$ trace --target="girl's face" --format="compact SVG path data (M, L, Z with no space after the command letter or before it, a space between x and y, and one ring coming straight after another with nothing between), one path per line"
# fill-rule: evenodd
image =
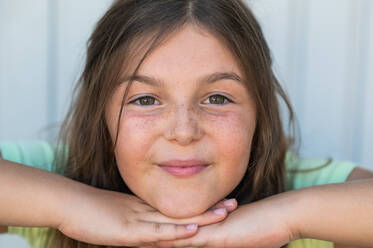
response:
M251 145L256 123L255 105L243 81L239 66L232 54L220 41L210 34L193 26L186 26L150 54L141 66L137 74L139 78L134 81L125 100L115 154L120 173L127 186L139 197L166 215L177 218L193 216L203 212L230 193L238 184L246 171L250 155ZM111 137L115 140L117 122L123 95L128 82L124 81L115 92L107 107L106 119ZM171 160L192 160L201 160L205 166L175 167L159 166L169 161L171 166L182 166ZM197 165L198 161L192 161L189 165Z

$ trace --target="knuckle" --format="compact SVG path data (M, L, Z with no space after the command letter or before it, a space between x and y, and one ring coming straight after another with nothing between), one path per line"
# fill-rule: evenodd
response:
M158 234L162 233L163 229L161 224L159 223L153 223L153 231Z
M142 234L141 236L139 231L138 233L138 229L139 227L135 224L130 222L130 221L127 220L123 222L122 229L120 237L120 243L125 246L137 246L140 242L141 244L141 240Z
M182 237L184 233L184 227L183 227L180 225L173 225L173 232L170 233L170 237L169 238L174 240L180 238L178 237Z

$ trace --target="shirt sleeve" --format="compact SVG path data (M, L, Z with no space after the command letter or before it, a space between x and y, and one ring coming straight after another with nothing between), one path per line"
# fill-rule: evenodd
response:
M313 239L299 239L288 243L288 248L333 248L334 246L333 242L326 241Z
M318 185L337 183L341 183L346 181L348 177L354 168L358 167L358 164L353 162L347 161L338 161L330 159L324 159L304 158L300 159L291 153L288 153L286 159L286 174L285 187L286 191L291 190L307 187Z
M0 142L0 154L3 159L33 167L48 171L53 172L54 170L52 165L54 157L54 151L51 145L44 141L30 141L28 142ZM19 235L26 239L29 244L32 248L40 248L45 247L43 244L47 230L49 228L25 227L18 227L8 226L8 234L14 234Z
M54 154L54 150L52 146L48 143L44 141L29 141L27 142L0 142L0 152L3 159L22 164L30 166L49 171L54 171L52 164L53 164Z
M348 161L337 161L329 159L299 158L289 151L286 156L286 171L285 190L287 191L318 185L337 183L341 183L346 181L352 170L358 166L358 164ZM289 243L287 248L306 248L321 247L330 248L334 247L333 242L313 239L299 239Z

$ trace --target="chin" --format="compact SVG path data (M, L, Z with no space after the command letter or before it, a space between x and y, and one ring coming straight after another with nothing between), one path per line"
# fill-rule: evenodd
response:
M187 218L199 215L206 211L210 206L208 205L199 204L194 201L187 203L184 201L179 202L177 201L171 201L170 203L169 199L166 201L161 201L156 204L155 208L156 208L163 214L169 217L174 218Z
M174 208L170 208L162 209L164 208L159 209L160 212L165 215L172 218L187 218L199 215L203 213L206 209L203 210L187 208L183 207L184 208L172 207Z

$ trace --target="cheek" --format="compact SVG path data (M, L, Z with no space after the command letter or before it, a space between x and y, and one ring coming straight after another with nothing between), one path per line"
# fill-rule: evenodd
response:
M217 142L220 148L225 148L221 152L226 156L231 156L236 155L241 152L249 150L255 128L255 119L251 116L247 114L245 115L237 113L228 113L223 116L215 117L210 119L209 128L210 136L214 138Z
M235 114L230 114L229 116L225 116L223 119L215 121L212 129L213 135L215 138L216 151L219 158L219 163L221 167L219 171L219 176L222 182L232 185L237 185L243 176L247 168L248 162L250 158L251 146L253 136L255 129L255 120L252 116Z
M128 165L135 164L138 162L148 160L146 150L147 152L155 141L155 127L154 129L155 122L154 118L138 118L130 116L124 112L121 120L120 129L116 151L116 156L118 165Z

